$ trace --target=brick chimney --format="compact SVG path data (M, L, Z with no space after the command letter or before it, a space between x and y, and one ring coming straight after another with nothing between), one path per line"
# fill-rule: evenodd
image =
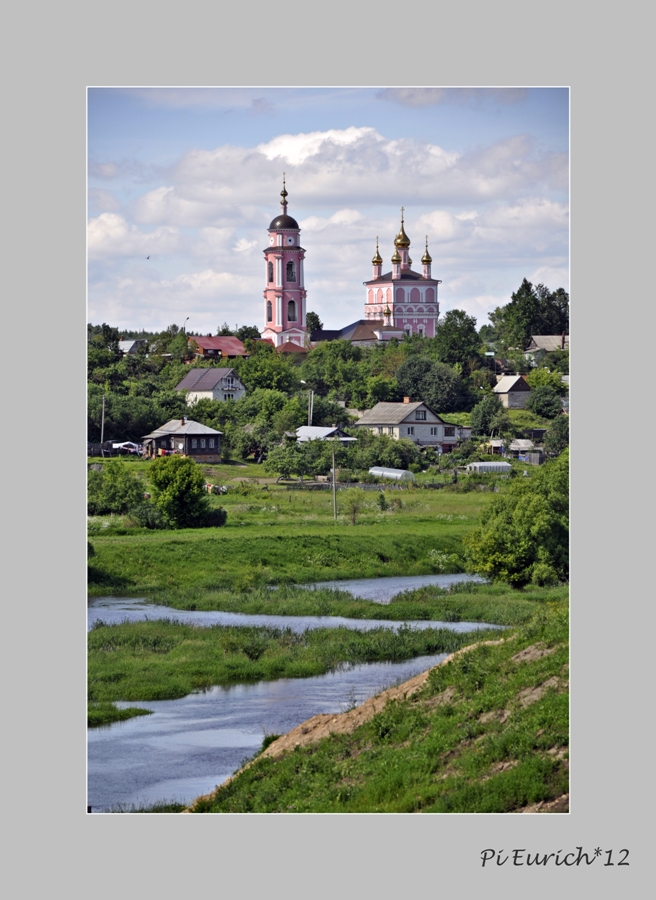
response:
M403 403L405 404L409 404L411 401L410 397L405 396L403 399Z

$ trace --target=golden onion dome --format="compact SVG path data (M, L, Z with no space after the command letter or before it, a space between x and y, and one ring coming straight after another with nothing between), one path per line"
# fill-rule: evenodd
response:
M412 260L408 255L408 265L411 266L413 261Z
M408 248L411 242L404 230L404 209L402 206L401 211L402 213L400 229L394 240L395 247L400 248Z
M376 251L374 256L372 259L372 265L382 265L383 261L379 253L378 242L378 236L376 239Z
M400 264L401 262L401 257L397 249L391 259L391 262L395 264Z
M422 257L421 262L424 264L428 264L432 263L432 259L429 253L427 243L427 235L426 237L426 248L423 256Z

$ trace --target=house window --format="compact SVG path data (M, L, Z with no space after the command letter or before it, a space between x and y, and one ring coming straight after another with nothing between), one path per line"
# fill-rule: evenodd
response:
M234 400L234 395L232 394L224 394L224 401L233 400Z
M431 427L430 432L431 436L437 436L438 434L438 428L436 427Z
M414 427L412 426L408 426L407 429L407 434L410 435L414 435Z
M455 427L445 427L444 431L445 437L454 437L455 435Z
M233 389L235 385L234 384L234 380L233 376L228 376L224 379L225 387L229 389Z
M296 308L296 303L294 300L290 300L288 304L288 321L297 321Z
M214 440L215 439L211 438L209 440L209 448L214 448Z
M293 261L289 261L286 266L286 277L288 282L295 282L296 280L295 265Z
M387 430L388 434L390 435L394 435L394 429L393 427L389 427Z
M206 444L206 443L205 439L200 439L200 446L203 450L205 448Z
M272 322L273 318L272 311L272 305L271 301L267 301L267 322Z
M415 414L416 421L417 420L426 420L426 411L424 410L417 410Z
M268 282L272 283L274 279L273 263L272 262L268 262L267 266L268 278Z
M173 450L175 447L175 442L173 438L171 438L170 441L170 448Z
M193 449L197 449L197 439L192 438L191 443L192 450Z

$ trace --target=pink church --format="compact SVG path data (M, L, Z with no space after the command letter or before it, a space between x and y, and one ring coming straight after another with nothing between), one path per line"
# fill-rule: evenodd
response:
M296 220L287 213L287 193L283 175L283 189L281 193L281 212L269 225L269 246L264 250L266 286L264 292L265 314L265 327L261 337L271 340L277 348L288 342L304 347L306 342L306 292L304 287L303 264L305 251L300 245L300 229Z
M422 274L412 270L412 260L409 255L410 241L404 230L403 207L400 229L394 240L395 251L391 259L392 271L382 274L383 261L379 253L377 239L375 255L372 260L373 271L371 280L366 282L365 318L378 332L377 324L384 324L385 337L395 336L391 332L421 335L434 338L439 314L438 285L442 282L431 277L432 258L429 253L426 239L426 248L421 260Z

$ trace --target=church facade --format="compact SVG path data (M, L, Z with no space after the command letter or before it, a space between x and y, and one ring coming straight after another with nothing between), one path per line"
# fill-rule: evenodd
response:
M287 194L283 175L283 188L281 192L281 213L268 225L268 247L264 250L265 266L264 312L265 325L261 336L279 348L287 344L304 347L328 340L345 339L362 346L378 344L393 338L400 339L405 335L435 336L439 314L438 287L441 281L431 276L432 259L429 255L427 237L425 251L421 259L422 272L413 271L409 252L411 243L404 229L404 208L401 209L401 226L394 240L394 253L391 258L392 270L383 274L383 263L376 239L376 251L372 261L372 278L365 282L364 317L341 329L324 329L307 334L305 293L303 265L305 250L300 244L300 228L296 220L288 214Z
M281 213L271 221L268 231L268 247L264 250L265 264L264 312L265 324L262 334L263 339L271 341L277 348L289 342L304 347L306 343L306 294L304 283L303 263L305 252L300 245L300 228L297 221L287 213L287 193L283 177Z
M411 242L404 230L404 209L402 208L401 224L400 229L394 240L395 251L391 258L392 270L382 274L383 261L380 255L377 241L375 254L372 260L372 279L364 283L366 291L365 306L365 320L374 325L383 326L384 332L391 328L401 336L414 334L430 337L435 337L439 312L438 287L441 281L431 276L432 259L428 251L428 240L426 236L426 248L421 260L422 272L414 272L409 252Z

